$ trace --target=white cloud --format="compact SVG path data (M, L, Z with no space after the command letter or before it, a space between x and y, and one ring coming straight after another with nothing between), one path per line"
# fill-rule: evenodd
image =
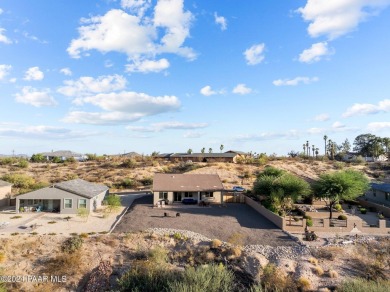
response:
M3 9L0 8L0 16L3 12Z
M290 130L290 131L282 133L269 132L265 132L258 134L248 134L240 135L235 138L235 140L240 141L263 141L267 140L284 139L298 139L299 137L299 133L295 130Z
M305 6L300 8L297 10L302 16L305 21L310 22L308 28L308 32L311 37L316 37L324 35L330 39L334 39L350 32L357 28L359 23L376 14L390 4L390 0L320 0L308 0Z
M202 88L201 87L200 93L205 96L209 96L213 95L222 94L224 90L216 91L211 88L212 87L208 85L206 86Z
M174 121L170 121L168 122L153 123L150 127L136 126L130 126L126 127L127 129L138 132L158 132L166 130L186 130L204 128L208 126L208 124L206 123L186 123Z
M264 59L265 58L264 56L265 44L263 43L258 44L254 45L245 51L244 54L245 57L248 65L255 65L261 63Z
M337 121L333 123L332 126L333 129L341 129L346 127L345 125L338 121Z
M378 132L384 130L390 130L390 122L373 122L368 124L367 129L370 132Z
M122 10L116 9L112 9L102 16L95 16L81 21L85 24L78 29L80 35L78 39L73 39L67 50L71 57L79 58L81 53L95 49L103 53L114 51L124 53L132 60L142 57L147 59L152 58L159 54L166 53L171 53L183 56L191 60L195 59L196 55L191 48L182 46L189 35L191 22L193 18L191 12L184 10L183 0L159 0L154 8L153 18L143 16L142 13L138 15L131 15ZM122 5L130 8L145 7L149 4L149 1L123 1Z
M315 82L316 82L320 79L317 77L311 77L313 78L307 77L297 77L293 79L280 79L273 81L273 84L276 86L295 86L301 83L305 84L309 84Z
M126 80L123 76L119 75L107 75L103 76L100 76L96 78L85 76L81 77L77 80L68 80L64 81L65 86L59 88L58 90L61 94L72 97L76 97L88 95L92 94L108 92L120 90L126 88Z
M39 67L30 67L25 73L24 81L25 80L31 81L33 80L38 81L43 79L44 77L44 73L41 71L40 71Z
M238 84L235 88L234 86L233 93L238 94L244 95L246 94L250 94L252 91L252 89L248 87L244 84Z
M67 76L71 76L72 74L72 70L71 72L70 68L63 68L60 70L60 74L61 73Z
M162 59L154 61L155 60L141 60L143 61L138 60L134 60L132 64L127 64L126 67L126 71L129 72L138 72L145 73L154 72L156 73L164 70L168 68L169 68L170 64L168 60L164 58L162 58Z
M55 106L57 103L53 97L51 96L50 91L49 89L45 89L40 91L32 87L27 86L22 88L22 92L20 93L15 94L15 98L17 102L32 105L36 107L47 106Z
M0 137L15 137L31 139L40 139L55 140L77 138L83 138L89 136L96 135L96 133L89 131L88 132L74 131L69 129L57 127L41 125L35 126L30 126L14 125L11 127L2 127L0 124Z
M121 124L138 120L143 117L160 114L166 112L177 111L180 107L180 102L176 96L159 96L155 97L142 93L124 91L120 92L103 93L92 96L80 97L74 100L77 105L81 106L85 104L91 104L104 110L104 112L96 112L74 111L69 113L64 119L65 122L74 123L99 124Z
M183 134L184 139L185 138L192 138L190 139L198 138L202 137L204 134L203 132L191 131L189 131Z
M328 43L326 42L320 42L312 45L309 49L305 49L299 56L299 61L305 63L312 63L320 61L323 57L328 56L334 54L334 50L330 50L328 47Z
M145 14L146 10L150 8L151 0L121 0L121 7L124 9L128 9L130 12L135 13L140 16L142 16Z
M12 66L11 65L7 65L3 64L1 65L0 66L0 80L3 80L8 74L9 76L9 72L12 68Z
M227 29L227 22L226 18L222 16L217 16L219 15L215 12L214 14L215 22L218 26L219 25L222 31Z
M390 99L386 99L381 101L376 105L374 104L355 104L346 110L347 111L342 114L343 117L349 117L359 115L364 115L381 113L381 112L385 113L390 112Z
M329 114L325 113L321 114L320 114L314 117L314 120L317 121L328 121L330 118Z
M6 29L5 31L5 29L0 27L0 43L9 44L13 43L12 42L5 34Z
M307 131L308 134L314 135L327 133L329 132L328 129L322 128L312 127L314 128L309 128Z

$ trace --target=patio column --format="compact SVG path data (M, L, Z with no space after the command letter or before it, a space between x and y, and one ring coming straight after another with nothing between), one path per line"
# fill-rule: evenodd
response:
M198 192L198 204L201 200L200 195L200 192Z
M16 213L19 213L20 205L20 201L17 197L16 199L16 203L15 207L16 209Z

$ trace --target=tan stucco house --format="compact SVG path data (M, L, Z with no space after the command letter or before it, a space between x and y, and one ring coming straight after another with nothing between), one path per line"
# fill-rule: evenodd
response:
M218 174L155 174L153 181L153 203L157 205L160 201L167 200L169 204L180 203L184 200L193 200L197 202L203 201L213 203L222 203L222 193L224 188Z
M386 183L380 183L382 184L375 183L371 183L371 188L366 192L364 197L367 201L371 201L371 202L383 205L390 207L390 184Z
M106 186L89 182L81 179L76 179L55 184L49 187L43 188L35 191L20 195L16 197L16 212L31 211L37 210L52 212L58 212L64 214L76 214L79 208L85 208L89 211L93 211L97 208L100 207L104 198L109 192L109 188Z
M0 180L0 207L4 207L9 205L9 201L11 193L12 184L5 181Z

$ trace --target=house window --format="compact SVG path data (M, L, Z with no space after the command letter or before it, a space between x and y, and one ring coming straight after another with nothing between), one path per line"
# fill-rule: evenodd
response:
M71 209L72 207L72 199L64 199L64 208L67 209Z
M78 208L86 208L87 206L87 200L85 199L79 199L78 202Z
M386 192L385 194L385 198L388 202L390 199L390 193L388 192Z
M205 192L204 195L206 197L213 197L213 192Z
M159 192L159 199L168 199L168 192Z

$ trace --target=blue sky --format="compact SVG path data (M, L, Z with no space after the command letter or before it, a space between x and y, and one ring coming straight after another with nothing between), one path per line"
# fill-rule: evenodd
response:
M190 148L198 153L203 146L218 152L221 144L230 149L285 155L291 150L301 150L306 139L323 151L323 134L340 144L347 138L352 142L357 135L368 132L380 136L390 136L390 0L307 0L303 1L227 0L223 1L189 0L100 0L93 1L59 0L2 0L0 4L0 154L22 153L29 154L46 151L66 149L86 153L111 154L133 151L147 154L153 151L168 152L184 152Z

